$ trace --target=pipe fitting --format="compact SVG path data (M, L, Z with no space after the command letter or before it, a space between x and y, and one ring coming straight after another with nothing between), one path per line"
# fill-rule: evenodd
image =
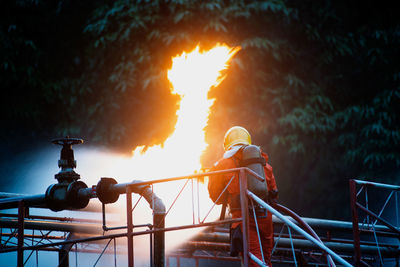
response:
M59 183L51 185L47 188L45 195L45 201L48 207L53 211L59 211L67 209L81 209L87 206L89 202L90 198L89 197L85 197L79 194L79 190L88 188L84 182L80 181L75 181L71 183Z
M135 186L135 183L140 183L143 181L135 180L133 181L132 182L132 192L136 193L144 197L149 204L151 209L152 209L154 214L163 215L166 213L166 209L164 204L162 200L152 191L150 186L148 185L141 185Z
M107 204L116 202L117 201L119 197L119 193L115 190L114 191L113 185L114 185L118 184L116 180L112 178L102 177L98 183L96 187L96 194L98 198L103 204Z

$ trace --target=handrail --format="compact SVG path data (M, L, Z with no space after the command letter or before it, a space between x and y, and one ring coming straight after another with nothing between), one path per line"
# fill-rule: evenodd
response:
M352 179L357 183L355 184L370 186L378 187L383 188L395 190L400 190L400 186L387 184L373 182L360 180Z
M249 196L258 203L258 204L262 206L277 217L299 233L312 242L320 248L329 254L337 261L345 266L349 267L353 266L350 264L330 249L309 234L294 223L288 219L276 210L262 200L253 193L248 190L247 191L247 195Z

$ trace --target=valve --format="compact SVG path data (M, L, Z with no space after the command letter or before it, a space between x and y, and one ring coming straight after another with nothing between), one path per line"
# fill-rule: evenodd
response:
M76 161L74 158L74 152L72 148L72 145L84 143L82 139L75 138L71 138L67 137L52 140L52 143L62 146L60 157L58 161L58 166L62 169L54 176L58 181L58 183L49 186L46 191L45 198L47 205L52 211L59 211L67 209L81 209L87 206L91 196L83 196L79 194L79 191L87 188L87 185L83 182L78 180L80 179L80 175L73 170L76 168Z
M62 147L60 155L60 159L58 161L58 166L62 169L55 176L59 183L70 183L76 181L80 179L80 175L73 170L76 168L76 161L74 158L74 153L71 145L80 144L84 143L82 139L75 138L71 138L67 136L68 137L51 140L53 144L61 145Z

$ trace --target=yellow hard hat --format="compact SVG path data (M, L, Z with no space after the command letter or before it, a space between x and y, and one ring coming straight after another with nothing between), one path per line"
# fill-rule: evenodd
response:
M245 128L238 126L234 126L227 131L224 137L224 147L225 151L229 150L233 145L239 144L243 144L250 145L251 143L251 137L249 133Z

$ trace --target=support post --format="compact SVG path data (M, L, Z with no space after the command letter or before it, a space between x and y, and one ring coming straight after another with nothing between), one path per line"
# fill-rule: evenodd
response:
M248 246L249 242L248 243L249 237L249 222L247 188L247 179L245 171L242 168L239 172L240 192L241 211L242 215L242 222L243 244L243 262L245 267L249 267L249 250Z
M24 252L23 248L24 242L24 224L25 210L24 201L22 200L18 202L18 234L17 249L18 247L17 254L17 266L19 267L23 267L24 265Z
M354 242L354 247L355 265L357 266L361 266L361 261L360 240L360 236L358 220L357 204L356 206L357 200L356 184L355 180L351 179L350 181L349 179L350 199L350 203L352 215L353 236Z
M133 231L132 209L132 192L130 186L126 187L127 215L127 233L128 253L128 265L129 267L133 267L134 266L133 237L132 233Z
M154 259L153 262L154 266L160 267L164 267L165 265L165 232L163 231L159 231L152 234L154 235L153 242L153 255ZM165 213L157 213L153 211L153 226L155 230L165 228Z
M70 243L62 245L59 251L59 263L58 267L69 267L69 253L72 248L75 244L73 243ZM66 239L67 240L72 240L76 238L75 234L71 232L72 233L69 233Z

